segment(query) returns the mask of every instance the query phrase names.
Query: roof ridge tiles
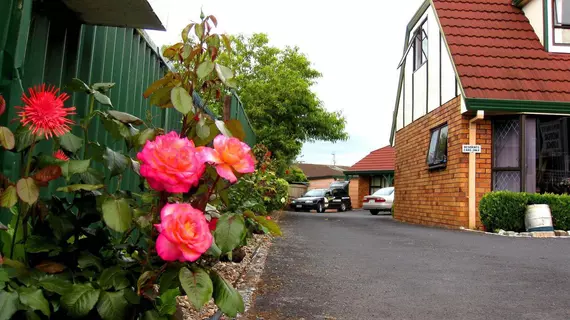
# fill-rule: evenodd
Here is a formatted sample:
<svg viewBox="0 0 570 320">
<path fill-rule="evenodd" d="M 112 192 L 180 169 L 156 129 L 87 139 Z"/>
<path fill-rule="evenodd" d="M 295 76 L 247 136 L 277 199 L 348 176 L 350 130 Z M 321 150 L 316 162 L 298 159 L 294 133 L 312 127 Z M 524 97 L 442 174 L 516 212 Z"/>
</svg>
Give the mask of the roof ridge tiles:
<svg viewBox="0 0 570 320">
<path fill-rule="evenodd" d="M 453 53 L 454 56 L 476 57 L 489 58 L 506 58 L 513 59 L 534 60 L 541 60 L 552 61 L 552 59 L 547 56 L 539 57 L 526 57 L 524 56 L 514 57 L 507 55 L 493 55 L 481 54 L 461 53 Z M 556 58 L 562 61 L 570 61 L 570 56 L 568 57 L 558 57 Z M 527 49 L 530 50 L 535 50 L 533 49 Z"/>
<path fill-rule="evenodd" d="M 569 69 L 564 68 L 536 67 L 522 67 L 524 66 L 519 67 L 499 65 L 488 65 L 480 64 L 466 63 L 468 64 L 462 63 L 456 63 L 457 66 L 471 67 L 476 68 L 498 68 L 503 69 L 524 70 L 549 71 L 566 71 Z"/>
<path fill-rule="evenodd" d="M 551 93 L 570 94 L 570 91 L 551 90 L 549 89 L 542 89 L 514 88 L 492 88 L 477 86 L 464 86 L 465 89 L 473 89 L 489 91 L 511 92 L 530 92 Z"/>
<path fill-rule="evenodd" d="M 469 75 L 465 74 L 461 74 L 465 77 L 471 78 L 486 79 L 508 80 L 520 80 L 527 81 L 542 82 L 545 80 L 543 79 L 535 79 L 523 77 L 517 77 L 507 76 L 503 77 L 499 76 L 481 76 L 469 74 Z M 549 82 L 559 82 L 561 83 L 570 82 L 570 79 L 567 80 L 563 79 L 548 79 Z M 568 91 L 562 91 L 565 92 L 570 92 L 570 90 Z M 561 92 L 559 91 L 554 91 L 557 92 Z"/>
<path fill-rule="evenodd" d="M 535 37 L 501 37 L 495 36 L 475 35 L 468 35 L 456 33 L 450 33 L 452 32 L 446 34 L 449 36 L 457 36 L 475 38 L 497 39 L 508 40 L 508 39 L 515 40 L 535 40 Z"/>
</svg>

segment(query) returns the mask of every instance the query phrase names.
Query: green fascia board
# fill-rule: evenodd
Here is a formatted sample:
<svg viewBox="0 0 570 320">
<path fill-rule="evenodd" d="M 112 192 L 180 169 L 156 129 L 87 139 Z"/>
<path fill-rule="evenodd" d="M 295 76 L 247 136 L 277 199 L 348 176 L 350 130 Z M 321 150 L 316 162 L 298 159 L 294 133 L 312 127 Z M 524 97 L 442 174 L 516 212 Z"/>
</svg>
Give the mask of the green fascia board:
<svg viewBox="0 0 570 320">
<path fill-rule="evenodd" d="M 409 41 L 409 35 L 411 30 L 419 21 L 431 4 L 431 0 L 425 0 L 420 7 L 416 12 L 410 21 L 407 26 L 406 31 L 404 46 L 402 54 L 405 54 Z M 398 107 L 401 95 L 405 72 L 405 64 L 403 64 L 400 69 L 400 74 L 397 95 L 394 109 L 393 116 L 392 128 L 390 138 L 390 145 L 393 145 L 397 125 L 396 124 L 398 111 Z"/>
<path fill-rule="evenodd" d="M 394 170 L 369 170 L 367 171 L 344 171 L 344 174 L 347 175 L 358 175 L 365 176 L 383 174 L 394 174 Z"/>
<path fill-rule="evenodd" d="M 521 100 L 500 100 L 476 98 L 467 98 L 465 101 L 468 110 L 501 111 L 505 111 L 521 113 L 527 112 L 530 113 L 547 113 L 566 114 L 570 114 L 570 102 L 557 102 L 543 101 Z"/>
</svg>

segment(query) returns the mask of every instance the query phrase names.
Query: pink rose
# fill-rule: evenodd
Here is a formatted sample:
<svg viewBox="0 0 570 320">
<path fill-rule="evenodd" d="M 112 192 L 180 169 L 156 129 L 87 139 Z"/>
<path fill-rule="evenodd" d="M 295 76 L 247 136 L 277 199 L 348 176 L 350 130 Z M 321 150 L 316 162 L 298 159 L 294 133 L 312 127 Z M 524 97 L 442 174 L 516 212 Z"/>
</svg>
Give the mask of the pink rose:
<svg viewBox="0 0 570 320">
<path fill-rule="evenodd" d="M 233 171 L 234 170 L 240 173 L 250 173 L 255 171 L 255 162 L 250 150 L 249 146 L 238 139 L 233 137 L 227 137 L 223 135 L 218 135 L 214 140 L 214 149 L 206 148 L 202 148 L 205 161 L 215 164 L 217 173 L 222 177 L 233 183 L 237 181 L 237 179 Z"/>
<path fill-rule="evenodd" d="M 176 132 L 173 131 L 169 133 L 158 137 L 153 141 L 147 141 L 142 151 L 137 154 L 137 158 L 141 161 L 140 172 L 141 176 L 145 177 L 152 188 L 158 191 L 166 191 L 174 193 L 188 192 L 192 186 L 196 186 L 205 170 L 205 164 L 203 158 L 195 147 L 194 143 L 186 138 L 180 138 Z"/>
<path fill-rule="evenodd" d="M 166 261 L 195 261 L 205 252 L 209 249 L 212 243 L 213 239 L 208 223 L 202 212 L 193 208 L 190 204 L 184 203 L 179 203 L 175 204 L 166 204 L 161 211 L 161 223 L 154 225 L 160 233 L 156 243 L 156 249 L 159 256 Z"/>
</svg>

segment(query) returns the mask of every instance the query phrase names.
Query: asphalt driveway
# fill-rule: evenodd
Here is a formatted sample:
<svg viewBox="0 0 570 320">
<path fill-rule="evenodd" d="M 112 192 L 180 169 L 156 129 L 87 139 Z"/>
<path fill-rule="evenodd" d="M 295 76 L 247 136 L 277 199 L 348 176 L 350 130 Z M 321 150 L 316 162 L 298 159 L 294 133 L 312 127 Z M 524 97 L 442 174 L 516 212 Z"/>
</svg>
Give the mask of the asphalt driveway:
<svg viewBox="0 0 570 320">
<path fill-rule="evenodd" d="M 570 239 L 537 239 L 511 238 L 403 224 L 395 221 L 389 216 L 372 216 L 363 210 L 343 213 L 285 213 L 281 221 L 285 236 L 275 241 L 271 249 L 250 319 L 501 319 L 570 319 Z"/>
</svg>

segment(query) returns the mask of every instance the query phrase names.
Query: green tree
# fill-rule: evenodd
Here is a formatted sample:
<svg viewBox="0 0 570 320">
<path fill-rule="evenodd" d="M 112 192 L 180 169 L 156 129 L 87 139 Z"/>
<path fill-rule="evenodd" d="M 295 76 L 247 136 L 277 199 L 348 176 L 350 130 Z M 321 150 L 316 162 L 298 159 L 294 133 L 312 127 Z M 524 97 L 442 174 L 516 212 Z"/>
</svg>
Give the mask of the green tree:
<svg viewBox="0 0 570 320">
<path fill-rule="evenodd" d="M 220 60 L 235 72 L 236 88 L 256 133 L 258 142 L 267 146 L 277 160 L 290 163 L 300 154 L 303 143 L 318 140 L 334 142 L 348 138 L 345 128 L 345 119 L 341 112 L 328 112 L 311 88 L 321 76 L 321 73 L 314 69 L 307 57 L 296 47 L 278 48 L 270 45 L 266 34 L 255 34 L 249 38 L 242 35 L 232 37 L 233 53 L 220 56 Z"/>
</svg>

